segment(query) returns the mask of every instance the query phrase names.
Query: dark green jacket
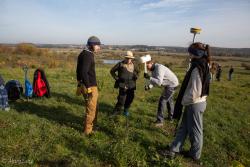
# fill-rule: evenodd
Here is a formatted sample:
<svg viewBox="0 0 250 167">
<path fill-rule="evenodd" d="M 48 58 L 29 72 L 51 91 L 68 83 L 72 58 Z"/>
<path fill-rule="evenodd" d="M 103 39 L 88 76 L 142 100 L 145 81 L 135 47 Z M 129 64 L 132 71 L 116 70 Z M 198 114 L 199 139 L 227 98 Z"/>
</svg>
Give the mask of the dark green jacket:
<svg viewBox="0 0 250 167">
<path fill-rule="evenodd" d="M 110 72 L 113 78 L 116 80 L 115 85 L 114 87 L 116 88 L 131 89 L 136 89 L 136 81 L 138 77 L 139 72 L 136 67 L 135 63 L 133 63 L 134 67 L 134 68 L 133 72 L 128 71 L 128 70 L 125 66 L 125 65 L 124 61 L 117 63 L 111 70 Z"/>
</svg>

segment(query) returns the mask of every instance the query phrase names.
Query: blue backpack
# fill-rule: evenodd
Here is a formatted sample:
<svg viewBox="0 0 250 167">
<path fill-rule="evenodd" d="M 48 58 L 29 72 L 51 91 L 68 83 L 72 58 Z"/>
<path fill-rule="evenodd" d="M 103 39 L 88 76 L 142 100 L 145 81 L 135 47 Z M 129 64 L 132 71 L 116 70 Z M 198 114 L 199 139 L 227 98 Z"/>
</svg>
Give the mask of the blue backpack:
<svg viewBox="0 0 250 167">
<path fill-rule="evenodd" d="M 25 97 L 32 97 L 33 93 L 33 89 L 31 83 L 30 84 L 29 80 L 25 79 Z"/>
<path fill-rule="evenodd" d="M 4 81 L 3 79 L 0 74 L 0 109 L 5 110 L 9 109 L 8 100 L 8 94 L 6 88 L 5 90 Z"/>
<path fill-rule="evenodd" d="M 27 77 L 28 68 L 26 65 L 23 69 L 25 73 L 25 97 L 28 98 L 32 97 L 33 93 L 33 90 L 32 85 L 29 81 Z"/>
</svg>

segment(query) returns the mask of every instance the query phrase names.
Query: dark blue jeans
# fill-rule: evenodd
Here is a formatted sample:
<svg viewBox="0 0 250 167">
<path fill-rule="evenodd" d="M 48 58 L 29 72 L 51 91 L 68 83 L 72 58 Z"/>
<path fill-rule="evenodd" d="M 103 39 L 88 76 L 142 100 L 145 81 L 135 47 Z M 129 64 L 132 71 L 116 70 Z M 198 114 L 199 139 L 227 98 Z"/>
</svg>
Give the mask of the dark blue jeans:
<svg viewBox="0 0 250 167">
<path fill-rule="evenodd" d="M 158 106 L 157 117 L 157 121 L 162 122 L 164 121 L 164 112 L 166 109 L 167 107 L 168 113 L 168 118 L 172 119 L 173 114 L 174 110 L 173 96 L 175 89 L 174 87 L 169 87 L 165 86 L 161 96 L 159 100 Z"/>
</svg>

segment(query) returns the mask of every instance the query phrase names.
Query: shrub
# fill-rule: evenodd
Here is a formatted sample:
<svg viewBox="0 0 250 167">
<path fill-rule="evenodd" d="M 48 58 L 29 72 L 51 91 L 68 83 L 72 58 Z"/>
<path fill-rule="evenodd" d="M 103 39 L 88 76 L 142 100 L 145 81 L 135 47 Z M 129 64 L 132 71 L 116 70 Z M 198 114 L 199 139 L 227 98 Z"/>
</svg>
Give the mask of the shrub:
<svg viewBox="0 0 250 167">
<path fill-rule="evenodd" d="M 13 52 L 13 49 L 11 47 L 4 45 L 0 45 L 0 53 L 5 53 L 9 54 Z"/>
<path fill-rule="evenodd" d="M 16 50 L 15 50 L 17 54 L 22 54 L 33 55 L 37 53 L 38 51 L 38 50 L 35 45 L 27 43 L 21 43 L 16 46 Z"/>
<path fill-rule="evenodd" d="M 163 63 L 166 67 L 171 68 L 174 64 L 171 62 L 165 62 Z"/>
<path fill-rule="evenodd" d="M 246 69 L 246 70 L 250 70 L 250 64 L 244 63 L 243 63 L 240 65 Z"/>
</svg>

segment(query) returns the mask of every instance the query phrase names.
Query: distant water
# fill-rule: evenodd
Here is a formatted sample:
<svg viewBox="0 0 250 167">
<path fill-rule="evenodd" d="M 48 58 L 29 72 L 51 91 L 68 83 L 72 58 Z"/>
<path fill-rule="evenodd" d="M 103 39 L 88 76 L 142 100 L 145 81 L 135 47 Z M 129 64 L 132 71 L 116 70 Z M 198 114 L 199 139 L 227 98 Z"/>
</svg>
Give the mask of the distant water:
<svg viewBox="0 0 250 167">
<path fill-rule="evenodd" d="M 103 59 L 103 63 L 106 64 L 116 64 L 122 60 L 111 59 L 113 60 L 109 59 L 111 60 L 107 59 Z"/>
</svg>

